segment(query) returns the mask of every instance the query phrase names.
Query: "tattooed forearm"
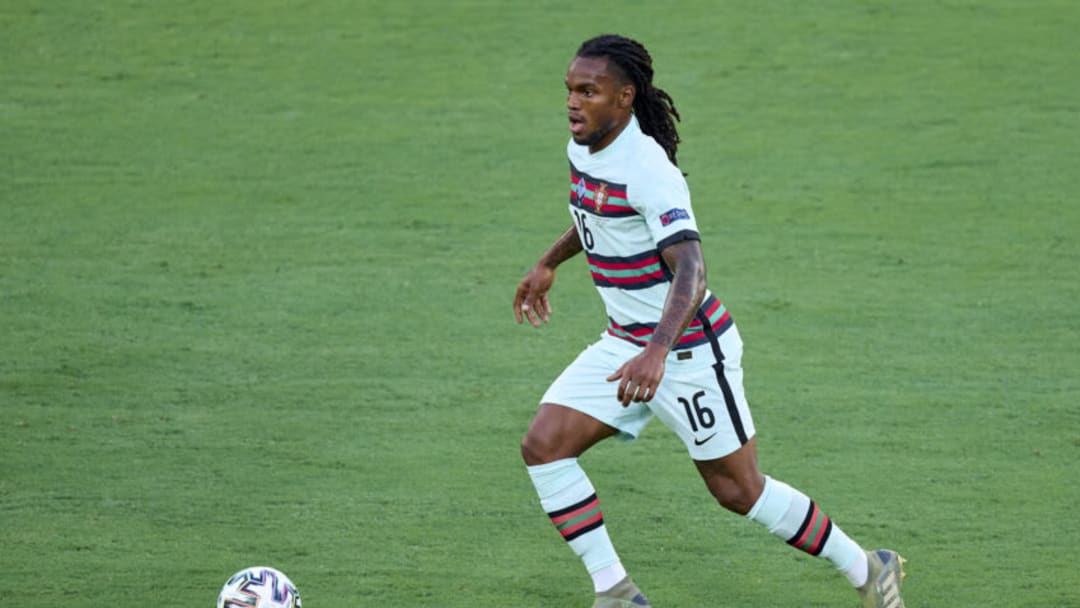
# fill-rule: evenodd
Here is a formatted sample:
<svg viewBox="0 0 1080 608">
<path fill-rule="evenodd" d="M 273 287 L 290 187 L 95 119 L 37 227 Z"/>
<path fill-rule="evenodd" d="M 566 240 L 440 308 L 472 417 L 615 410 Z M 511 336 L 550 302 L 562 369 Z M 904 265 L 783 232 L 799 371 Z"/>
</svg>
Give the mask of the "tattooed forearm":
<svg viewBox="0 0 1080 608">
<path fill-rule="evenodd" d="M 573 225 L 557 239 L 540 258 L 540 263 L 550 268 L 555 268 L 565 261 L 583 251 L 583 247 L 576 229 Z"/>
<path fill-rule="evenodd" d="M 699 241 L 684 241 L 666 248 L 661 254 L 665 262 L 673 272 L 673 277 L 665 303 L 662 315 L 650 341 L 650 346 L 658 346 L 670 351 L 684 332 L 698 310 L 704 297 L 706 282 L 704 263 Z"/>
</svg>

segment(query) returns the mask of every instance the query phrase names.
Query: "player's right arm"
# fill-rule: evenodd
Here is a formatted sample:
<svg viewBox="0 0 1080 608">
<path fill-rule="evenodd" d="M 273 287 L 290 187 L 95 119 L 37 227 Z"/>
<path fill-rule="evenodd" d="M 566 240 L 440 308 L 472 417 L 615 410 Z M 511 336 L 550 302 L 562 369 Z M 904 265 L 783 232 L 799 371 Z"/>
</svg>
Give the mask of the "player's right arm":
<svg viewBox="0 0 1080 608">
<path fill-rule="evenodd" d="M 551 307 L 547 295 L 554 281 L 556 268 L 562 263 L 584 250 L 576 228 L 572 224 L 544 253 L 533 267 L 520 282 L 516 290 L 514 305 L 514 312 L 517 323 L 522 323 L 525 318 L 535 327 L 539 327 L 541 322 L 547 323 L 551 311 Z"/>
</svg>

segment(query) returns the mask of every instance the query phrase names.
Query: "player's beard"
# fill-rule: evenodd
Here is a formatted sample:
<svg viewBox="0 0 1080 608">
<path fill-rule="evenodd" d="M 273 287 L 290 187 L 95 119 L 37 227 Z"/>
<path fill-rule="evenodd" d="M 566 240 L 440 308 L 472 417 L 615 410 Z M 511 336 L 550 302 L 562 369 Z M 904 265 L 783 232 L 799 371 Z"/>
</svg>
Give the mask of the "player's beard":
<svg viewBox="0 0 1080 608">
<path fill-rule="evenodd" d="M 574 141 L 576 144 L 586 146 L 591 148 L 602 140 L 616 128 L 618 121 L 612 118 L 605 126 L 594 131 L 590 134 L 586 134 L 582 137 L 574 136 Z"/>
</svg>

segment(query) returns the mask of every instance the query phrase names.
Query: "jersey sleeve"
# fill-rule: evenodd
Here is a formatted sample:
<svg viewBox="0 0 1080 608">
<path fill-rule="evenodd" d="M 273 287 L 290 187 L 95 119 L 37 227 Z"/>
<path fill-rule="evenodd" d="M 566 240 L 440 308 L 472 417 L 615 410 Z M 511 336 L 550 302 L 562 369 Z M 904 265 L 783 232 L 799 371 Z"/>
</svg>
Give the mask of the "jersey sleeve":
<svg viewBox="0 0 1080 608">
<path fill-rule="evenodd" d="M 643 175 L 628 186 L 628 202 L 645 220 L 659 252 L 676 243 L 686 240 L 701 240 L 691 205 L 689 190 L 686 181 L 677 168 L 670 166 L 671 170 Z"/>
</svg>

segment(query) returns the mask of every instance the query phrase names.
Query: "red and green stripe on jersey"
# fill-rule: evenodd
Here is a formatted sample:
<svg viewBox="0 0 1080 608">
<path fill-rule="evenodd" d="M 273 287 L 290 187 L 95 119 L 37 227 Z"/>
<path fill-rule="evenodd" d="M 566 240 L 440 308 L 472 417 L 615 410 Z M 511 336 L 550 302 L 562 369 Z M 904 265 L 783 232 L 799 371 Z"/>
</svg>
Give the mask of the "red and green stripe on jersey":
<svg viewBox="0 0 1080 608">
<path fill-rule="evenodd" d="M 596 215 L 616 218 L 637 215 L 637 211 L 630 206 L 627 199 L 627 185 L 599 179 L 577 170 L 571 162 L 570 167 L 570 205 Z"/>
<path fill-rule="evenodd" d="M 820 554 L 831 533 L 832 525 L 830 518 L 811 500 L 807 514 L 802 524 L 794 536 L 788 540 L 788 544 L 809 554 L 815 556 Z"/>
<path fill-rule="evenodd" d="M 594 282 L 597 287 L 613 287 L 630 290 L 644 289 L 660 283 L 670 282 L 673 275 L 663 261 L 658 251 L 655 250 L 627 257 L 605 256 L 589 252 L 586 253 L 588 265 Z"/>
<path fill-rule="evenodd" d="M 604 525 L 603 517 L 597 496 L 594 492 L 584 500 L 562 509 L 548 513 L 551 520 L 564 539 L 568 542 L 586 533 Z"/>
<path fill-rule="evenodd" d="M 710 342 L 710 335 L 719 336 L 732 326 L 733 322 L 729 313 L 724 305 L 714 296 L 710 294 L 699 309 L 700 313 L 696 315 L 675 345 L 672 350 L 679 350 L 693 348 Z M 658 323 L 637 323 L 622 325 L 609 318 L 607 333 L 613 336 L 643 347 L 648 344 Z M 708 321 L 708 327 L 703 322 L 703 318 Z"/>
</svg>

